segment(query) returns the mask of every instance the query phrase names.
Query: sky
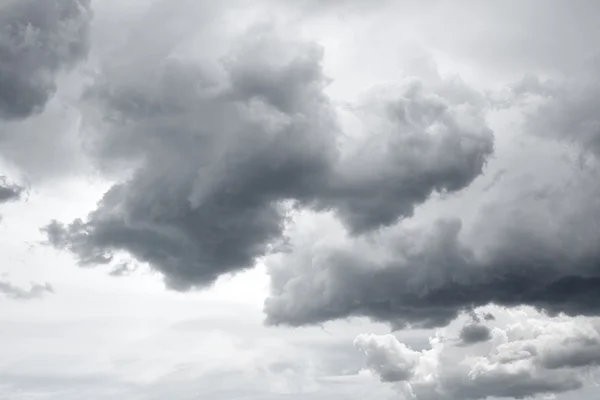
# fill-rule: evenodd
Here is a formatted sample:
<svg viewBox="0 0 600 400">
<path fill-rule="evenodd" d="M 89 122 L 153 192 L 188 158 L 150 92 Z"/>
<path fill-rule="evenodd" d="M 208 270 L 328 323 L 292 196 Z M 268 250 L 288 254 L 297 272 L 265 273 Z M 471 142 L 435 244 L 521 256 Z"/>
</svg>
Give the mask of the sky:
<svg viewBox="0 0 600 400">
<path fill-rule="evenodd" d="M 600 24 L 600 3 L 593 0 L 507 0 L 499 3 L 470 0 L 223 0 L 0 0 L 0 400 L 132 399 L 359 400 L 600 399 L 600 183 Z"/>
</svg>

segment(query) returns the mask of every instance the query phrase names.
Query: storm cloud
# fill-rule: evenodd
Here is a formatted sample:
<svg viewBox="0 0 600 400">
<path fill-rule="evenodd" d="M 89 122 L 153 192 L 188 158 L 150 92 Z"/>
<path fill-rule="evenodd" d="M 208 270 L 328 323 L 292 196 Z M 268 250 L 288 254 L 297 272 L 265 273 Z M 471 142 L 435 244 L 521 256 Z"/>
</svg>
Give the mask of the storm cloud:
<svg viewBox="0 0 600 400">
<path fill-rule="evenodd" d="M 319 65 L 319 49 L 313 47 L 281 48 L 276 43 L 257 38 L 238 61 L 231 61 L 226 68 L 230 78 L 225 82 L 210 82 L 197 64 L 176 60 L 165 60 L 164 64 L 135 80 L 98 82 L 87 94 L 87 100 L 100 111 L 104 126 L 100 127 L 92 150 L 99 164 L 136 161 L 139 165 L 130 179 L 111 188 L 86 221 L 76 221 L 67 227 L 54 223 L 47 229 L 53 245 L 72 249 L 84 264 L 110 260 L 110 252 L 122 250 L 160 270 L 170 286 L 180 289 L 211 283 L 221 274 L 252 266 L 253 260 L 267 252 L 271 244 L 281 236 L 284 211 L 279 201 L 288 198 L 308 199 L 327 178 L 335 153 L 331 143 L 337 130 L 326 100 L 320 92 L 323 83 Z M 270 54 L 270 58 L 248 59 L 254 51 Z M 282 92 L 280 88 L 289 86 L 292 90 Z"/>
<path fill-rule="evenodd" d="M 150 65 L 134 59 L 106 69 L 84 95 L 87 125 L 86 147 L 101 171 L 120 167 L 132 171 L 129 177 L 111 188 L 88 217 L 65 225 L 55 220 L 45 228 L 51 245 L 72 250 L 82 265 L 109 263 L 122 251 L 162 272 L 169 287 L 182 290 L 211 284 L 222 274 L 252 267 L 257 259 L 281 248 L 285 243 L 283 231 L 288 212 L 295 207 L 334 212 L 356 236 L 386 226 L 412 214 L 414 207 L 436 192 L 453 192 L 463 188 L 479 175 L 493 148 L 493 134 L 484 121 L 486 104 L 478 94 L 459 81 L 428 84 L 412 78 L 388 88 L 376 89 L 353 113 L 363 126 L 354 138 L 340 128 L 337 108 L 324 93 L 328 80 L 322 70 L 322 48 L 313 43 L 286 38 L 271 27 L 254 27 L 216 64 L 167 55 Z"/>
<path fill-rule="evenodd" d="M 52 246 L 72 251 L 80 265 L 121 263 L 124 254 L 162 273 L 169 288 L 182 290 L 209 285 L 221 275 L 247 269 L 266 256 L 272 280 L 272 292 L 265 306 L 268 323 L 302 325 L 361 315 L 396 325 L 440 326 L 453 319 L 460 311 L 491 303 L 509 306 L 529 304 L 551 313 L 597 314 L 600 254 L 595 247 L 600 231 L 589 217 L 600 210 L 593 166 L 570 177 L 557 176 L 557 184 L 528 184 L 536 180 L 522 175 L 518 183 L 507 168 L 484 191 L 497 199 L 477 205 L 477 223 L 463 221 L 461 216 L 439 218 L 431 225 L 410 226 L 416 210 L 434 196 L 459 194 L 481 176 L 494 150 L 494 136 L 488 124 L 489 99 L 458 78 L 429 74 L 427 80 L 399 75 L 397 81 L 372 87 L 358 102 L 342 107 L 326 95 L 330 80 L 323 71 L 324 49 L 315 43 L 286 35 L 271 26 L 257 26 L 231 35 L 226 50 L 216 56 L 208 38 L 215 30 L 208 22 L 199 39 L 210 51 L 199 57 L 179 52 L 177 40 L 168 37 L 155 46 L 145 42 L 142 34 L 150 29 L 148 23 L 134 27 L 116 62 L 103 62 L 81 101 L 84 147 L 97 169 L 117 180 L 90 214 L 73 221 L 53 221 L 44 229 Z M 511 107 L 530 91 L 543 98 L 535 114 L 525 114 L 524 130 L 543 141 L 569 131 L 580 147 L 595 150 L 593 107 L 596 87 L 562 88 L 530 79 L 512 89 Z M 288 224 L 296 211 L 313 212 L 337 230 L 329 237 L 324 226 L 315 226 L 316 236 L 306 240 L 287 233 Z M 551 115 L 553 131 L 545 128 L 539 115 Z M 553 153 L 541 167 L 551 169 Z M 340 121 L 349 117 L 351 129 Z"/>
<path fill-rule="evenodd" d="M 586 392 L 600 362 L 600 184 L 600 107 L 598 3 L 545 0 L 490 2 L 307 0 L 293 2 L 266 0 L 0 0 L 0 167 L 11 180 L 0 175 L 0 213 L 15 213 L 0 226 L 3 270 L 20 281 L 0 277 L 1 334 L 7 356 L 0 364 L 1 392 L 77 399 L 82 389 L 94 397 L 249 398 L 382 398 L 395 389 L 403 399 L 430 400 L 596 396 Z M 184 295 L 159 290 L 157 279 L 174 291 L 204 290 Z M 55 296 L 47 278 L 62 292 Z"/>
<path fill-rule="evenodd" d="M 0 6 L 0 118 L 9 119 L 22 119 L 43 110 L 46 103 L 56 90 L 56 78 L 60 72 L 73 68 L 77 63 L 86 58 L 89 48 L 89 24 L 91 19 L 90 0 L 9 0 Z"/>
<path fill-rule="evenodd" d="M 584 173 L 569 166 L 569 174 L 561 178 L 557 173 L 555 184 L 526 187 L 521 179 L 515 181 L 519 188 L 511 187 L 510 196 L 498 196 L 492 201 L 481 204 L 474 222 L 466 225 L 458 218 L 440 219 L 429 228 L 400 225 L 366 238 L 352 238 L 328 215 L 308 216 L 313 222 L 290 228 L 291 245 L 289 253 L 273 257 L 268 262 L 272 279 L 272 293 L 265 306 L 269 323 L 297 325 L 320 323 L 328 320 L 353 316 L 365 316 L 401 327 L 406 325 L 425 326 L 444 326 L 461 311 L 491 303 L 509 306 L 528 304 L 545 310 L 553 316 L 557 313 L 597 315 L 600 304 L 600 252 L 596 244 L 600 238 L 600 230 L 594 219 L 588 217 L 600 213 L 599 190 L 594 172 Z"/>
<path fill-rule="evenodd" d="M 562 313 L 570 315 L 597 315 L 600 310 L 600 253 L 597 244 L 600 239 L 600 230 L 594 216 L 600 214 L 600 187 L 597 182 L 600 164 L 598 119 L 594 112 L 598 104 L 598 75 L 592 68 L 584 69 L 577 78 L 546 80 L 532 74 L 510 86 L 510 100 L 500 108 L 518 115 L 514 138 L 524 145 L 522 150 L 513 149 L 507 161 L 498 160 L 497 167 L 502 173 L 502 180 L 492 179 L 493 185 L 478 194 L 462 194 L 464 201 L 476 210 L 427 220 L 428 224 L 409 221 L 360 239 L 350 236 L 329 215 L 312 216 L 321 234 L 304 232 L 290 224 L 291 249 L 289 254 L 271 258 L 272 293 L 265 306 L 268 323 L 297 325 L 312 324 L 334 319 L 361 316 L 388 322 L 394 327 L 415 326 L 444 326 L 461 312 L 492 303 L 510 307 L 524 304 L 531 305 L 553 316 Z"/>
</svg>

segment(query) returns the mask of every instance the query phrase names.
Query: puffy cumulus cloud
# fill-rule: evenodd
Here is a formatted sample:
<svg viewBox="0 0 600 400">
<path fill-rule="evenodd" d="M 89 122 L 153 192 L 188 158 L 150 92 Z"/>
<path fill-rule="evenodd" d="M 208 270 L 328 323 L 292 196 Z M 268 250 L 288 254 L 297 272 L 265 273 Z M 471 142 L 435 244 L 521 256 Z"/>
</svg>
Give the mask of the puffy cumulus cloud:
<svg viewBox="0 0 600 400">
<path fill-rule="evenodd" d="M 450 332 L 439 332 L 430 339 L 431 348 L 416 352 L 403 344 L 393 335 L 359 335 L 355 341 L 355 346 L 366 355 L 367 367 L 385 382 L 396 382 L 397 388 L 406 398 L 420 400 L 508 398 L 519 398 L 532 397 L 543 394 L 557 394 L 582 388 L 587 382 L 589 368 L 596 366 L 598 362 L 600 335 L 594 323 L 588 319 L 578 318 L 547 319 L 539 316 L 521 318 L 511 317 L 507 326 L 502 328 L 497 325 L 492 330 L 490 341 L 465 348 L 452 345 Z M 403 372 L 393 374 L 393 370 Z"/>
<path fill-rule="evenodd" d="M 7 0 L 0 5 L 0 117 L 8 120 L 25 118 L 44 109 L 46 103 L 56 90 L 56 81 L 57 74 L 72 67 L 87 56 L 89 48 L 89 24 L 91 19 L 90 0 Z"/>
<path fill-rule="evenodd" d="M 256 259 L 280 247 L 288 206 L 333 211 L 354 234 L 372 231 L 412 214 L 414 207 L 436 192 L 452 192 L 463 188 L 479 175 L 493 148 L 493 136 L 483 119 L 485 103 L 460 81 L 432 87 L 414 80 L 388 91 L 378 91 L 370 101 L 358 106 L 354 116 L 365 124 L 357 135 L 345 134 L 339 126 L 337 110 L 324 93 L 328 81 L 322 69 L 323 50 L 314 44 L 285 37 L 274 28 L 251 28 L 217 63 L 213 60 L 196 61 L 169 51 L 149 64 L 145 58 L 129 57 L 105 68 L 84 96 L 84 110 L 90 130 L 86 135 L 87 148 L 101 170 L 123 168 L 132 170 L 131 176 L 111 188 L 88 217 L 65 225 L 55 221 L 45 228 L 51 245 L 72 250 L 83 264 L 110 263 L 115 253 L 124 252 L 162 272 L 169 287 L 182 290 L 212 283 L 219 275 L 253 266 Z"/>
<path fill-rule="evenodd" d="M 597 314 L 599 309 L 600 252 L 596 244 L 600 238 L 600 230 L 592 217 L 600 212 L 600 193 L 594 168 L 582 170 L 549 152 L 538 174 L 564 163 L 564 168 L 556 168 L 548 182 L 534 181 L 538 175 L 519 174 L 499 183 L 489 200 L 478 198 L 475 216 L 464 223 L 458 216 L 438 218 L 431 226 L 414 220 L 358 238 L 352 236 L 329 214 L 300 215 L 289 226 L 290 251 L 267 260 L 272 280 L 271 294 L 265 305 L 268 323 L 301 325 L 354 316 L 366 316 L 395 325 L 444 326 L 461 311 L 492 303 L 508 306 L 527 304 L 546 310 L 549 314 L 566 313 L 572 315 Z M 532 155 L 525 151 L 525 156 L 532 165 Z"/>
<path fill-rule="evenodd" d="M 49 283 L 41 284 L 34 283 L 27 289 L 17 286 L 6 280 L 2 279 L 0 281 L 0 294 L 12 299 L 21 300 L 29 300 L 39 298 L 49 293 L 54 293 L 54 289 Z"/>
<path fill-rule="evenodd" d="M 5 176 L 0 176 L 0 203 L 6 202 L 13 201 L 20 199 L 22 195 L 25 190 L 25 188 L 15 183 L 10 182 Z"/>
<path fill-rule="evenodd" d="M 420 359 L 419 354 L 400 342 L 392 335 L 385 335 L 381 336 L 373 335 L 361 335 L 356 338 L 354 345 L 365 353 L 367 366 L 377 374 L 383 382 L 390 382 L 409 381 L 412 377 Z"/>
</svg>

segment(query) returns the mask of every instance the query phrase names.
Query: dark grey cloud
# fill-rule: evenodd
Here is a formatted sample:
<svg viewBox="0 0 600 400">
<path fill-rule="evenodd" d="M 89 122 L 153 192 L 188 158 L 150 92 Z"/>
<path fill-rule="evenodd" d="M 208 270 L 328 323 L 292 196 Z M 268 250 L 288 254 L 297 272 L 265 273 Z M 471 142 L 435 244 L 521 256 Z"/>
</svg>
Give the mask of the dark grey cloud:
<svg viewBox="0 0 600 400">
<path fill-rule="evenodd" d="M 482 269 L 475 268 L 473 252 L 459 244 L 457 236 L 461 229 L 460 221 L 439 221 L 430 232 L 408 231 L 400 233 L 379 249 L 367 251 L 358 243 L 354 247 L 346 243 L 330 248 L 325 243 L 313 248 L 310 242 L 303 245 L 292 241 L 294 248 L 292 253 L 269 265 L 272 285 L 271 294 L 265 305 L 268 323 L 298 325 L 319 323 L 324 321 L 352 316 L 368 316 L 376 320 L 388 321 L 399 327 L 411 322 L 427 327 L 447 324 L 454 319 L 460 310 L 476 303 L 479 297 L 486 297 L 492 294 L 485 285 L 485 281 L 478 285 L 477 278 L 484 278 Z M 374 253 L 379 251 L 383 254 L 392 253 L 377 263 Z"/>
<path fill-rule="evenodd" d="M 20 199 L 25 190 L 25 188 L 15 183 L 10 182 L 5 176 L 0 176 L 0 203 L 6 202 L 13 201 Z"/>
<path fill-rule="evenodd" d="M 291 253 L 271 260 L 272 293 L 265 306 L 268 323 L 298 325 L 319 323 L 329 320 L 354 316 L 365 316 L 396 325 L 438 326 L 448 324 L 460 311 L 491 303 L 507 306 L 531 305 L 547 311 L 551 316 L 557 313 L 597 315 L 600 308 L 600 252 L 596 244 L 600 239 L 600 230 L 592 217 L 600 212 L 600 205 L 597 200 L 600 193 L 595 174 L 573 170 L 566 184 L 562 182 L 549 187 L 529 188 L 520 184 L 511 195 L 481 206 L 477 222 L 466 228 L 458 218 L 437 221 L 431 228 L 409 228 L 400 226 L 365 240 L 358 240 L 342 235 L 335 235 L 322 228 L 332 223 L 324 217 L 315 232 L 323 231 L 321 240 L 307 239 L 292 232 Z"/>
<path fill-rule="evenodd" d="M 408 79 L 394 87 L 385 87 L 372 91 L 355 110 L 360 123 L 364 124 L 368 135 L 352 144 L 352 149 L 341 159 L 335 179 L 317 202 L 337 211 L 353 233 L 362 233 L 397 222 L 399 217 L 411 216 L 415 207 L 428 199 L 433 192 L 441 193 L 458 191 L 469 185 L 482 171 L 488 156 L 493 152 L 493 135 L 485 123 L 486 106 L 480 96 L 460 80 L 452 80 L 428 83 L 417 79 Z"/>
<path fill-rule="evenodd" d="M 530 74 L 510 88 L 509 102 L 501 106 L 524 110 L 523 131 L 537 140 L 574 144 L 577 152 L 594 156 L 595 160 L 584 162 L 585 169 L 569 165 L 563 170 L 553 168 L 564 161 L 568 145 L 561 155 L 546 148 L 550 155 L 544 163 L 535 163 L 541 168 L 557 172 L 552 180 L 535 179 L 544 173 L 540 170 L 529 176 L 524 175 L 512 186 L 496 181 L 492 189 L 497 197 L 491 204 L 480 205 L 478 227 L 468 227 L 466 232 L 460 219 L 441 221 L 432 228 L 418 231 L 401 229 L 393 235 L 394 241 L 381 243 L 379 252 L 392 255 L 383 260 L 367 252 L 349 249 L 358 245 L 313 248 L 305 243 L 282 262 L 296 271 L 285 271 L 279 266 L 272 267 L 273 293 L 265 305 L 269 322 L 298 325 L 357 315 L 367 316 L 401 326 L 412 323 L 418 325 L 445 325 L 460 311 L 491 303 L 512 306 L 528 303 L 553 315 L 557 313 L 598 315 L 600 299 L 597 294 L 600 287 L 600 253 L 595 244 L 600 238 L 600 232 L 593 216 L 600 213 L 597 158 L 600 154 L 600 126 L 595 111 L 599 104 L 597 71 L 591 68 L 580 72 L 576 78 L 548 80 Z M 528 162 L 535 162 L 533 153 Z"/>
<path fill-rule="evenodd" d="M 131 179 L 110 189 L 86 222 L 77 221 L 67 227 L 55 223 L 47 228 L 52 244 L 72 249 L 84 264 L 108 262 L 112 251 L 122 250 L 163 272 L 170 286 L 182 289 L 210 283 L 221 274 L 252 266 L 253 260 L 267 252 L 270 244 L 281 236 L 284 211 L 279 201 L 288 198 L 303 200 L 311 196 L 328 176 L 329 165 L 335 154 L 332 142 L 336 129 L 326 100 L 320 91 L 323 84 L 319 61 L 319 50 L 313 47 L 287 48 L 259 37 L 227 63 L 225 68 L 232 78 L 221 86 L 209 81 L 199 65 L 178 61 L 168 61 L 146 75 L 130 81 L 106 80 L 91 87 L 86 99 L 108 121 L 93 139 L 92 150 L 100 165 L 133 160 L 141 165 Z M 295 88 L 286 93 L 281 87 Z"/>
<path fill-rule="evenodd" d="M 469 323 L 462 328 L 459 334 L 459 338 L 462 344 L 466 345 L 473 344 L 481 342 L 485 342 L 491 338 L 491 330 L 486 326 L 481 324 L 473 323 Z"/>
<path fill-rule="evenodd" d="M 0 176 L 0 204 L 9 202 L 13 202 L 21 199 L 25 191 L 25 187 L 10 181 L 6 176 Z M 2 221 L 2 216 L 0 213 L 0 221 Z"/>
<path fill-rule="evenodd" d="M 34 283 L 27 289 L 22 288 L 11 283 L 5 280 L 0 280 L 0 294 L 12 299 L 21 300 L 29 300 L 39 298 L 49 293 L 53 293 L 54 291 L 52 287 L 49 283 L 41 284 Z"/>
<path fill-rule="evenodd" d="M 215 70 L 213 64 L 166 56 L 151 64 L 135 59 L 108 67 L 84 95 L 86 119 L 92 130 L 86 133 L 86 147 L 100 169 L 133 168 L 133 176 L 111 188 L 88 217 L 65 225 L 55 221 L 45 228 L 51 245 L 72 250 L 83 265 L 110 263 L 115 253 L 123 251 L 163 273 L 169 287 L 183 290 L 212 283 L 219 275 L 253 266 L 255 260 L 281 245 L 287 205 L 334 211 L 355 234 L 371 231 L 412 214 L 414 207 L 434 193 L 461 190 L 479 175 L 493 148 L 493 136 L 483 119 L 485 104 L 461 82 L 449 82 L 437 87 L 413 80 L 390 92 L 379 91 L 355 112 L 375 134 L 347 144 L 339 126 L 336 111 L 323 91 L 328 82 L 322 71 L 322 49 L 316 45 L 283 38 L 272 29 L 259 27 L 249 31 L 246 38 L 237 42 Z"/>
<path fill-rule="evenodd" d="M 0 118 L 9 119 L 21 119 L 40 112 L 56 89 L 55 81 L 58 73 L 71 68 L 78 62 L 85 58 L 88 52 L 89 44 L 90 0 L 7 0 L 0 7 Z"/>
</svg>

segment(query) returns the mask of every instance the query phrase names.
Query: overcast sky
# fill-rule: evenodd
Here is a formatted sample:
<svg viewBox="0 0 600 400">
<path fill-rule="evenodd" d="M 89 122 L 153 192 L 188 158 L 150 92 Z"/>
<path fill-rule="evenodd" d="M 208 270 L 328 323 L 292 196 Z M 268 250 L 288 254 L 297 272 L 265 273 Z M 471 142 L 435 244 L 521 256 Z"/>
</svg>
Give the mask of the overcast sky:
<svg viewBox="0 0 600 400">
<path fill-rule="evenodd" d="M 78 399 L 193 400 L 355 400 L 600 399 L 600 201 L 600 3 L 594 0 L 430 0 L 0 0 L 0 400 L 73 400 Z"/>
</svg>

